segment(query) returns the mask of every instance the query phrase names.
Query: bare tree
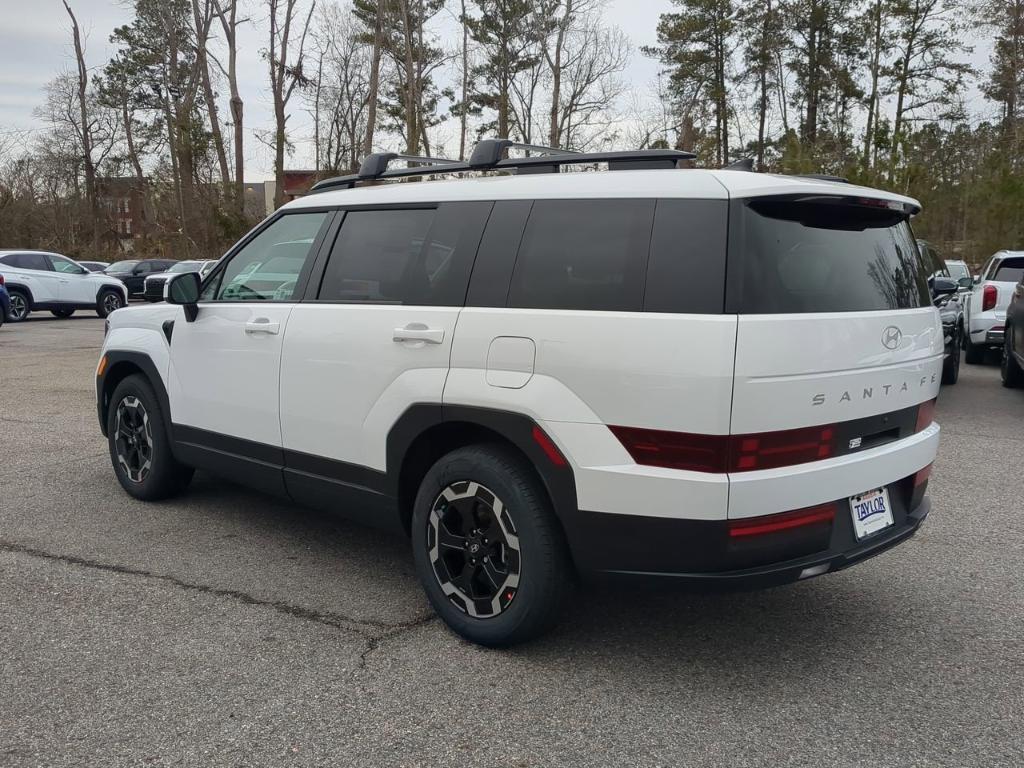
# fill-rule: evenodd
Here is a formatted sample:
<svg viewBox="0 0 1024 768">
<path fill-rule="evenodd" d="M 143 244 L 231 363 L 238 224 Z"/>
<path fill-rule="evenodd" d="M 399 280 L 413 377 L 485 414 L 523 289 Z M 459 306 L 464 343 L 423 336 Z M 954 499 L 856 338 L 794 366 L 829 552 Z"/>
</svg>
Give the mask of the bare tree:
<svg viewBox="0 0 1024 768">
<path fill-rule="evenodd" d="M 80 126 L 79 138 L 84 168 L 86 197 L 94 218 L 98 210 L 96 192 L 95 166 L 92 151 L 92 136 L 87 105 L 88 71 L 86 66 L 84 48 L 77 19 L 67 0 L 61 0 L 71 21 L 78 76 L 77 87 L 78 106 L 80 115 L 77 125 Z M 94 245 L 96 236 L 94 227 Z"/>
<path fill-rule="evenodd" d="M 270 43 L 268 59 L 275 120 L 274 148 L 275 152 L 275 208 L 284 203 L 284 159 L 287 140 L 286 125 L 288 119 L 287 106 L 296 86 L 307 82 L 303 70 L 305 44 L 315 4 L 311 4 L 304 23 L 298 13 L 298 0 L 268 0 L 270 24 Z M 294 61 L 289 61 L 289 48 L 294 51 Z"/>
<path fill-rule="evenodd" d="M 221 23 L 228 51 L 227 69 L 226 73 L 230 91 L 230 108 L 232 119 L 234 165 L 234 201 L 238 215 L 244 214 L 244 134 L 243 130 L 244 104 L 238 87 L 237 72 L 237 32 L 239 24 L 246 20 L 238 20 L 237 13 L 239 0 L 226 0 L 226 6 L 218 0 L 212 0 L 216 15 Z"/>
</svg>

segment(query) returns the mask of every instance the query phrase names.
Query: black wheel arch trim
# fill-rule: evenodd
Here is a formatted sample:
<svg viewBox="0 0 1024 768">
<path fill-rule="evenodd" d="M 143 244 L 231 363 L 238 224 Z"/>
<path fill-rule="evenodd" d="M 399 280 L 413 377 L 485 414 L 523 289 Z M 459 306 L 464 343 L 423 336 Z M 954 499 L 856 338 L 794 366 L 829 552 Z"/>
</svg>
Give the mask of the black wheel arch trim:
<svg viewBox="0 0 1024 768">
<path fill-rule="evenodd" d="M 12 291 L 18 291 L 27 295 L 30 310 L 35 309 L 35 300 L 31 290 L 28 286 L 22 283 L 6 280 L 5 285 L 9 293 Z"/>
<path fill-rule="evenodd" d="M 107 416 L 110 404 L 109 398 L 118 382 L 130 373 L 110 378 L 115 371 L 120 372 L 125 371 L 125 366 L 133 367 L 145 375 L 158 400 L 162 414 L 165 428 L 170 432 L 171 425 L 169 400 L 163 380 L 149 355 L 141 352 L 113 350 L 105 353 L 107 361 L 102 374 L 97 377 L 96 387 L 97 397 L 97 413 L 103 435 L 107 437 Z M 111 386 L 107 383 L 111 381 L 115 381 Z"/>
</svg>

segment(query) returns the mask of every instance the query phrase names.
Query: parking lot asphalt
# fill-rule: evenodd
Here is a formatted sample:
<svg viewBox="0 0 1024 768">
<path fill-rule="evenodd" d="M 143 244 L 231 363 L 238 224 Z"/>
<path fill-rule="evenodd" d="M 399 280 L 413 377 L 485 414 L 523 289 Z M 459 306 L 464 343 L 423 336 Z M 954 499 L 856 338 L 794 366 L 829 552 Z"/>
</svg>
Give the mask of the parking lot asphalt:
<svg viewBox="0 0 1024 768">
<path fill-rule="evenodd" d="M 114 478 L 96 420 L 92 382 L 104 322 L 85 314 L 61 322 L 42 315 L 0 328 L 0 766 L 377 766 L 1020 766 L 1024 760 L 1024 392 L 1001 389 L 995 366 L 963 366 L 960 384 L 943 390 L 937 407 L 943 440 L 930 485 L 934 511 L 917 537 L 901 547 L 844 572 L 764 592 L 710 595 L 589 589 L 581 593 L 553 635 L 510 651 L 485 650 L 460 641 L 432 615 L 414 575 L 407 543 L 200 475 L 185 496 L 168 503 L 144 504 L 125 495 Z"/>
</svg>

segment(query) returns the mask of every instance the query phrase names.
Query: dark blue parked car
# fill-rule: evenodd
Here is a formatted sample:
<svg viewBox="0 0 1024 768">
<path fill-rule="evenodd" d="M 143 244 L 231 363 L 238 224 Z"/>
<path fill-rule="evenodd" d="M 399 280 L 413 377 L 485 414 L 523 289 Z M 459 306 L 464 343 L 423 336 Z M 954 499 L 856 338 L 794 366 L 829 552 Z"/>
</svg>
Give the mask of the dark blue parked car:
<svg viewBox="0 0 1024 768">
<path fill-rule="evenodd" d="M 7 318 L 10 310 L 10 298 L 8 293 L 4 284 L 4 279 L 2 275 L 0 275 L 0 325 L 1 327 Z"/>
</svg>

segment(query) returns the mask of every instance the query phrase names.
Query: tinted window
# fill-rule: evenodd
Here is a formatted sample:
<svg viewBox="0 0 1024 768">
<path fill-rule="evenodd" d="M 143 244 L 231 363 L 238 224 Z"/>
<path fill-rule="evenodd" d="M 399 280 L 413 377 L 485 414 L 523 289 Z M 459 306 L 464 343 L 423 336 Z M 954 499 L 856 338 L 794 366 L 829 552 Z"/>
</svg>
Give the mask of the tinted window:
<svg viewBox="0 0 1024 768">
<path fill-rule="evenodd" d="M 730 245 L 730 269 L 739 272 L 733 285 L 738 292 L 730 301 L 741 313 L 806 313 L 904 309 L 931 305 L 926 278 L 931 269 L 923 265 L 910 227 L 901 213 L 882 208 L 842 204 L 837 201 L 809 202 L 778 198 L 764 198 L 737 205 L 738 224 Z"/>
<path fill-rule="evenodd" d="M 1024 258 L 1008 258 L 1003 260 L 996 269 L 992 278 L 994 281 L 1007 282 L 1019 282 L 1024 274 Z"/>
<path fill-rule="evenodd" d="M 724 200 L 665 199 L 657 202 L 644 299 L 644 311 L 690 313 L 722 313 L 725 287 L 728 203 Z"/>
<path fill-rule="evenodd" d="M 648 256 L 655 203 L 651 200 L 542 200 L 535 202 L 523 236 L 512 278 L 508 304 L 513 307 L 613 311 L 638 311 L 642 308 L 644 275 Z"/>
<path fill-rule="evenodd" d="M 6 262 L 11 266 L 18 268 L 35 270 L 50 271 L 51 269 L 50 263 L 44 254 L 34 253 L 28 253 L 24 254 L 14 254 L 8 257 Z"/>
<path fill-rule="evenodd" d="M 237 252 L 220 272 L 203 290 L 202 299 L 224 301 L 288 301 L 293 300 L 299 276 L 309 257 L 312 246 L 329 213 L 325 212 L 285 214 L 272 222 Z"/>
<path fill-rule="evenodd" d="M 319 300 L 447 306 L 460 306 L 464 303 L 470 272 L 490 203 L 454 203 L 428 209 L 400 209 L 353 211 L 347 213 L 331 251 L 318 296 Z"/>
</svg>

